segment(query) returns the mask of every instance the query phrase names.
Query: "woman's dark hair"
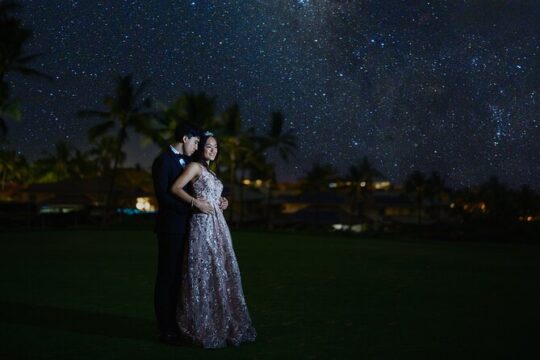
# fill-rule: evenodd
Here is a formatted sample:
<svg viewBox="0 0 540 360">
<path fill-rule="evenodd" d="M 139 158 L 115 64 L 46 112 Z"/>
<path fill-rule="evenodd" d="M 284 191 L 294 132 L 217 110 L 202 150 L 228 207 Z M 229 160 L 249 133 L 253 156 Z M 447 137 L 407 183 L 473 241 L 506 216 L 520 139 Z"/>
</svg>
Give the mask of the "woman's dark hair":
<svg viewBox="0 0 540 360">
<path fill-rule="evenodd" d="M 206 162 L 204 158 L 204 148 L 209 138 L 213 137 L 216 141 L 218 151 L 216 157 L 213 162 L 215 163 L 218 160 L 220 153 L 219 143 L 216 137 L 213 133 L 207 131 L 202 133 L 201 132 L 200 139 L 197 151 L 193 154 L 193 159 L 198 162 L 202 164 L 206 167 L 208 167 Z"/>
</svg>

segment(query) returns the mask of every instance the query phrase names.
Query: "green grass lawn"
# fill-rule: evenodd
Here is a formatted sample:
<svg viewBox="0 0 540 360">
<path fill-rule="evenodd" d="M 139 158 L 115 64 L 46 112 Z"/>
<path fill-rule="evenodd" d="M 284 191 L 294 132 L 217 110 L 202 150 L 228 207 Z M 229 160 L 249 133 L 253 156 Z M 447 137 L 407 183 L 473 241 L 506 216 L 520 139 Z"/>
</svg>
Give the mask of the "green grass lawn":
<svg viewBox="0 0 540 360">
<path fill-rule="evenodd" d="M 219 350 L 168 347 L 157 342 L 153 311 L 153 287 L 156 263 L 155 235 L 148 231 L 110 230 L 68 230 L 0 233 L 0 359 L 354 359 L 429 359 L 488 358 L 523 359 L 540 354 L 540 247 L 527 245 L 362 239 L 327 235 L 309 235 L 263 232 L 234 232 L 233 239 L 243 278 L 244 290 L 258 336 L 256 343 Z"/>
</svg>

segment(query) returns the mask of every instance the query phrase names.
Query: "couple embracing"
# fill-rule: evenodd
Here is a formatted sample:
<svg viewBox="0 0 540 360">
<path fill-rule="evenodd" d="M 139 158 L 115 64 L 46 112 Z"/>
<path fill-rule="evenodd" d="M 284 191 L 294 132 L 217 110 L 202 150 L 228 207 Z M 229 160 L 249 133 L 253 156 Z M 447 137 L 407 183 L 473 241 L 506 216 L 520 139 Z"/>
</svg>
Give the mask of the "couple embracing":
<svg viewBox="0 0 540 360">
<path fill-rule="evenodd" d="M 219 348 L 254 341 L 256 336 L 244 298 L 239 270 L 232 244 L 230 232 L 223 214 L 229 203 L 222 196 L 223 185 L 209 166 L 216 158 L 219 149 L 216 137 L 210 132 L 202 133 L 192 126 L 185 124 L 176 129 L 174 142 L 153 162 L 152 171 L 155 192 L 159 208 L 156 227 L 158 242 L 158 268 L 155 287 L 155 309 L 160 341 L 168 344 L 179 345 L 191 344 L 208 348 Z"/>
</svg>

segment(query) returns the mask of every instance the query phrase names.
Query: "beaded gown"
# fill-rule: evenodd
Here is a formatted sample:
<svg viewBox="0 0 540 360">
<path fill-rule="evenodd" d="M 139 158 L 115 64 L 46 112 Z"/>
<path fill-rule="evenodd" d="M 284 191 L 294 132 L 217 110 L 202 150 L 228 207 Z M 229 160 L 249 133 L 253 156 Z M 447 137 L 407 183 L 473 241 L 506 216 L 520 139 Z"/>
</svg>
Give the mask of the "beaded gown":
<svg viewBox="0 0 540 360">
<path fill-rule="evenodd" d="M 252 325 L 243 292 L 239 268 L 232 245 L 230 232 L 219 203 L 223 185 L 213 172 L 201 165 L 202 173 L 193 184 L 194 197 L 206 199 L 215 208 L 212 214 L 195 213 L 191 216 L 189 237 L 186 246 L 177 320 L 181 332 L 186 335 L 197 345 L 207 348 L 219 348 L 254 341 L 257 333 Z"/>
</svg>

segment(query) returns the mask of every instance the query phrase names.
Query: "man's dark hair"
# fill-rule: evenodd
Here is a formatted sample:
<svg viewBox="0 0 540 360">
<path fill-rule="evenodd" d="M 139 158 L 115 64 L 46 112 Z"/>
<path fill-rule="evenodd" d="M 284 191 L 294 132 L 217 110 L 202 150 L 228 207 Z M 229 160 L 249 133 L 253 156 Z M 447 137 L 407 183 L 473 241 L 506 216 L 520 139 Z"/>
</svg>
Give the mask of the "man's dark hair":
<svg viewBox="0 0 540 360">
<path fill-rule="evenodd" d="M 199 128 L 191 124 L 187 123 L 182 123 L 176 127 L 174 134 L 174 140 L 177 142 L 182 142 L 183 137 L 186 136 L 189 138 L 194 137 L 199 137 L 201 136 L 201 132 Z"/>
</svg>

